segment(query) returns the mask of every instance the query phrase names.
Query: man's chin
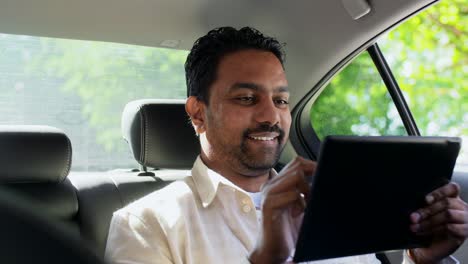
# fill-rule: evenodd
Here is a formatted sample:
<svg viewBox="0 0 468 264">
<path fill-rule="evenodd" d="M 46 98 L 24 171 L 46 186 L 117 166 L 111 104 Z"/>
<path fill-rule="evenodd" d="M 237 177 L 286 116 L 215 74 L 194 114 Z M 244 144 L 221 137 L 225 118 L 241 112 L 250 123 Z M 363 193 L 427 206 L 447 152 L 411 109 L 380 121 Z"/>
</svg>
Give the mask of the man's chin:
<svg viewBox="0 0 468 264">
<path fill-rule="evenodd" d="M 254 171 L 264 171 L 272 169 L 276 164 L 278 162 L 279 156 L 280 155 L 272 155 L 268 157 L 262 156 L 264 157 L 256 157 L 248 156 L 243 159 L 242 160 L 243 165 L 248 169 Z"/>
<path fill-rule="evenodd" d="M 241 151 L 239 154 L 239 159 L 244 167 L 249 170 L 253 172 L 261 172 L 269 170 L 273 168 L 277 164 L 282 148 L 279 143 L 278 143 L 273 146 L 262 147 L 254 146 L 247 144 L 243 144 L 241 147 Z"/>
</svg>

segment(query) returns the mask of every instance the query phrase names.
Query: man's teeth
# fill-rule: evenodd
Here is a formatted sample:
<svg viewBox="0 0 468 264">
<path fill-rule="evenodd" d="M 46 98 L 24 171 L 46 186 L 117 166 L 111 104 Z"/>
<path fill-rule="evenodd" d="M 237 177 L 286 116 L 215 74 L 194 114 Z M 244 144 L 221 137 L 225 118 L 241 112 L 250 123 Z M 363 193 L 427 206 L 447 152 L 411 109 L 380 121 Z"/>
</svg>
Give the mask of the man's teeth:
<svg viewBox="0 0 468 264">
<path fill-rule="evenodd" d="M 255 140 L 266 141 L 267 141 L 275 139 L 275 137 L 257 137 L 251 136 L 249 137 Z"/>
</svg>

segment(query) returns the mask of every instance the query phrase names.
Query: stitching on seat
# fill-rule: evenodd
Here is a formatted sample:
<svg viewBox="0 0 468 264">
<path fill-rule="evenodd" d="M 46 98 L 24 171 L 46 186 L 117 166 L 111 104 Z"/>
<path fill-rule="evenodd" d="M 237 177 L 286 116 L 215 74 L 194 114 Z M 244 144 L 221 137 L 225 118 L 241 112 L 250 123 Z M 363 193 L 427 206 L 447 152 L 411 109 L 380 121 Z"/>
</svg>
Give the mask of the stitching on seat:
<svg viewBox="0 0 468 264">
<path fill-rule="evenodd" d="M 144 127 L 142 130 L 143 135 L 142 136 L 142 137 L 144 141 L 144 149 L 143 164 L 147 164 L 146 163 L 147 159 L 147 151 L 148 147 L 147 144 L 148 144 L 146 136 L 148 132 L 147 130 L 148 126 L 148 121 L 146 117 L 145 113 L 143 113 L 143 117 Z M 142 112 L 146 111 L 146 110 L 143 106 L 142 108 Z M 144 166 L 146 165 L 142 165 Z"/>
<path fill-rule="evenodd" d="M 116 190 L 118 194 L 120 202 L 121 202 L 121 207 L 123 207 L 124 206 L 123 197 L 118 187 L 118 185 L 116 181 L 114 179 L 112 175 L 109 176 L 109 177 L 113 183 Z"/>
<path fill-rule="evenodd" d="M 65 136 L 67 141 L 67 148 L 66 152 L 67 162 L 65 166 L 60 175 L 60 179 L 58 180 L 63 181 L 66 177 L 66 176 L 70 169 L 71 165 L 71 161 L 72 157 L 71 152 L 72 152 L 71 147 L 71 143 L 69 138 Z"/>
<path fill-rule="evenodd" d="M 139 120 L 141 129 L 140 130 L 140 142 L 137 143 L 141 146 L 140 151 L 138 154 L 137 161 L 140 162 L 144 162 L 144 158 L 145 152 L 144 154 L 145 149 L 144 142 L 145 141 L 144 136 L 144 125 L 145 127 L 144 120 L 144 116 L 143 109 L 141 105 L 137 106 L 136 114 L 138 115 L 140 119 Z M 142 143 L 143 141 L 143 145 Z"/>
</svg>

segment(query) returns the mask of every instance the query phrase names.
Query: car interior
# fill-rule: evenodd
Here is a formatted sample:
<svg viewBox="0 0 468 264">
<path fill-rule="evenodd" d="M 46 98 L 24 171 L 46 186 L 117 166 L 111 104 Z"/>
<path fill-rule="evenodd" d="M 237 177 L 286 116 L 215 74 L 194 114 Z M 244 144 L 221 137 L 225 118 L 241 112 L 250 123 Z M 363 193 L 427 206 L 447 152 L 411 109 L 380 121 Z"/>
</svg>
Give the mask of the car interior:
<svg viewBox="0 0 468 264">
<path fill-rule="evenodd" d="M 361 53 L 377 42 L 379 37 L 438 1 L 424 0 L 388 1 L 382 0 L 302 1 L 250 1 L 208 0 L 187 2 L 166 0 L 144 1 L 105 0 L 101 1 L 0 0 L 0 33 L 119 43 L 183 50 L 189 50 L 196 39 L 215 27 L 229 25 L 237 28 L 251 26 L 286 43 L 286 68 L 291 94 L 290 104 L 293 118 L 290 139 L 280 158 L 277 170 L 298 154 L 316 161 L 320 148 L 320 140 L 310 123 L 310 107 L 332 78 Z M 140 198 L 190 174 L 190 170 L 200 150 L 198 140 L 186 114 L 183 99 L 142 98 L 138 100 L 128 100 L 120 115 L 120 135 L 125 141 L 137 167 L 133 168 L 119 167 L 106 171 L 73 171 L 72 165 L 75 154 L 74 142 L 63 129 L 46 123 L 16 124 L 0 123 L 0 209 L 5 215 L 2 234 L 7 234 L 0 239 L 0 262 L 5 263 L 43 263 L 49 257 L 49 263 L 71 263 L 72 258 L 81 263 L 98 263 L 103 260 L 109 226 L 113 212 Z M 461 186 L 463 200 L 468 202 L 468 170 L 455 170 L 452 179 Z M 468 242 L 453 255 L 462 262 L 468 261 Z M 384 252 L 390 263 L 401 263 L 402 252 Z M 36 258 L 20 257 L 22 253 Z M 34 251 L 36 247 L 45 248 L 41 251 Z M 160 90 L 166 87 L 153 87 Z"/>
<path fill-rule="evenodd" d="M 0 162 L 3 166 L 5 175 L 1 184 L 10 196 L 17 195 L 23 198 L 35 214 L 43 216 L 66 229 L 69 236 L 84 239 L 86 247 L 93 250 L 99 257 L 103 257 L 110 223 L 113 212 L 143 196 L 161 188 L 173 181 L 182 179 L 190 173 L 190 169 L 199 152 L 198 141 L 190 124 L 186 120 L 185 106 L 182 100 L 156 100 L 149 99 L 130 102 L 122 113 L 122 131 L 135 157 L 141 165 L 141 170 L 115 171 L 101 175 L 77 174 L 69 173 L 72 151 L 69 138 L 57 128 L 44 126 L 7 126 L 0 128 L 0 141 L 4 151 L 14 152 L 15 156 L 3 156 Z M 28 166 L 19 166 L 19 164 L 28 164 Z M 177 137 L 172 136 L 177 130 Z M 169 120 L 178 120 L 182 122 L 174 122 Z"/>
</svg>

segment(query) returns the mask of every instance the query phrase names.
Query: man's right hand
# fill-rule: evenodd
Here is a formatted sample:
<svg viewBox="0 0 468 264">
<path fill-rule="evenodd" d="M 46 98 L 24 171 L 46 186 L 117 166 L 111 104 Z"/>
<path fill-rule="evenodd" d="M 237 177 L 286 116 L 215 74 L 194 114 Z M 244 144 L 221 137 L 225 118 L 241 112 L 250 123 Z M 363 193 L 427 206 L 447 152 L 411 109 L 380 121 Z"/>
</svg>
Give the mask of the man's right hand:
<svg viewBox="0 0 468 264">
<path fill-rule="evenodd" d="M 310 191 L 309 178 L 314 175 L 316 167 L 316 162 L 305 159 L 301 157 L 297 157 L 286 165 L 277 177 L 269 180 L 262 188 L 263 197 L 262 210 L 262 227 L 254 249 L 249 256 L 249 260 L 254 264 L 265 263 L 284 263 L 288 258 L 295 245 L 307 198 Z"/>
</svg>

